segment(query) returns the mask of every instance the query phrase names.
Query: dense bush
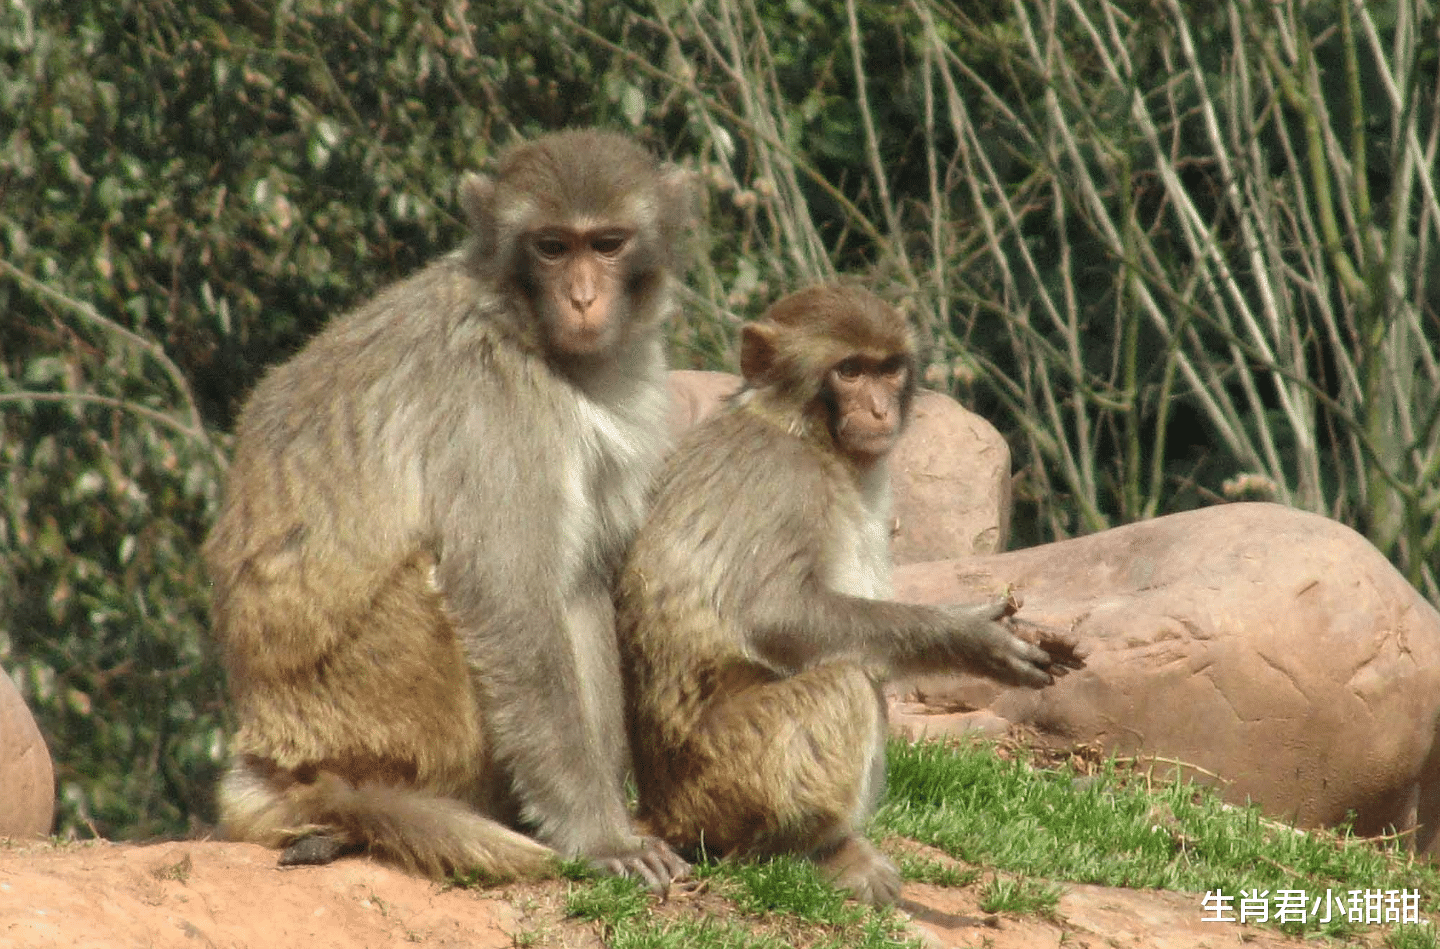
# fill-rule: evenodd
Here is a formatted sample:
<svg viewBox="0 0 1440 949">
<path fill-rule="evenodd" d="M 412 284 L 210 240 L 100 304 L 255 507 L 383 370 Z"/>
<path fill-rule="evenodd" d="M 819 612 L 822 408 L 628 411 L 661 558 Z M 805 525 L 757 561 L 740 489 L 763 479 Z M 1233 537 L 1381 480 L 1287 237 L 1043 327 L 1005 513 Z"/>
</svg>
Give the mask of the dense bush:
<svg viewBox="0 0 1440 949">
<path fill-rule="evenodd" d="M 693 169 L 707 196 L 710 236 L 672 340 L 677 365 L 726 366 L 735 325 L 785 289 L 841 272 L 860 274 L 909 306 L 932 343 L 930 382 L 969 399 L 1009 436 L 1019 467 L 1018 544 L 1036 543 L 1228 497 L 1258 494 L 1331 515 L 1359 527 L 1433 600 L 1440 602 L 1440 309 L 1436 20 L 1419 0 L 1382 6 L 1322 0 L 1295 8 L 1242 0 L 1018 0 L 1010 4 L 865 4 L 844 0 L 651 2 L 306 0 L 283 4 L 14 1 L 0 9 L 0 594 L 0 658 L 36 711 L 59 767 L 62 830 L 123 836 L 181 831 L 210 817 L 208 792 L 224 753 L 222 680 L 204 641 L 206 590 L 196 551 L 215 509 L 235 409 L 262 370 L 300 345 L 325 319 L 459 241 L 453 182 L 513 138 L 574 123 L 618 126 Z"/>
</svg>

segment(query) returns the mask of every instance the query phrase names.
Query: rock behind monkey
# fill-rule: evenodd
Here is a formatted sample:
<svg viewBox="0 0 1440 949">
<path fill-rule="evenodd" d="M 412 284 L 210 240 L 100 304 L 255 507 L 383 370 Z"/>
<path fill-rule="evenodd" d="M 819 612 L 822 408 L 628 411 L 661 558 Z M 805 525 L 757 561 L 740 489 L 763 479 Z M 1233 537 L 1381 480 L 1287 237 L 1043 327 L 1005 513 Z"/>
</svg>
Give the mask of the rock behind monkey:
<svg viewBox="0 0 1440 949">
<path fill-rule="evenodd" d="M 232 837 L 286 849 L 281 862 L 323 862 L 365 849 L 430 876 L 468 867 L 501 876 L 538 872 L 557 851 L 660 886 L 687 868 L 662 844 L 633 833 L 621 789 L 627 764 L 611 593 L 617 567 L 642 515 L 647 485 L 666 447 L 662 324 L 670 312 L 690 205 L 682 177 L 619 135 L 577 130 L 546 136 L 506 152 L 494 179 L 468 175 L 459 189 L 472 234 L 463 246 L 339 319 L 260 383 L 241 414 L 225 503 L 204 551 L 214 586 L 213 616 L 238 722 L 231 765 L 218 794 L 222 823 Z"/>
</svg>

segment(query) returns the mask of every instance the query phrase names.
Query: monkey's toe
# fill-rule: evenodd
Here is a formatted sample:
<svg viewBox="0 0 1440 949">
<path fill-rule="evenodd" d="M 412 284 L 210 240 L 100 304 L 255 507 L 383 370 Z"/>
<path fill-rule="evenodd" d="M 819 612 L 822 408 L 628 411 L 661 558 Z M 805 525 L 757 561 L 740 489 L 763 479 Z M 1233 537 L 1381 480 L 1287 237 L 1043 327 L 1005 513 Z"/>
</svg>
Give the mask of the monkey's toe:
<svg viewBox="0 0 1440 949">
<path fill-rule="evenodd" d="M 898 868 L 866 839 L 857 835 L 842 839 L 831 851 L 814 856 L 822 873 L 838 888 L 848 891 L 855 900 L 876 906 L 894 905 L 899 899 L 902 880 Z"/>
<path fill-rule="evenodd" d="M 650 891 L 663 894 L 672 883 L 687 878 L 691 870 L 690 865 L 670 848 L 668 844 L 659 838 L 645 837 L 639 850 L 616 856 L 594 859 L 590 861 L 597 871 L 611 875 L 634 877 L 643 882 Z"/>
</svg>

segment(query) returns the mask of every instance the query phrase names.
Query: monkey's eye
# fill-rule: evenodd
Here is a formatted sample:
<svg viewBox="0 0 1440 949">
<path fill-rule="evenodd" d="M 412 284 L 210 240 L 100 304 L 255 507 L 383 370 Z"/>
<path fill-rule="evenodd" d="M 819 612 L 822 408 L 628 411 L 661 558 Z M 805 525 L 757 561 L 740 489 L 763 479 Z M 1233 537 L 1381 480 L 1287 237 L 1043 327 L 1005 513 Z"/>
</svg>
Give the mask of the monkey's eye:
<svg viewBox="0 0 1440 949">
<path fill-rule="evenodd" d="M 607 257 L 612 257 L 618 254 L 625 246 L 627 242 L 627 236 L 622 234 L 602 234 L 594 237 L 591 241 L 591 247 L 597 253 Z"/>
<path fill-rule="evenodd" d="M 557 236 L 540 236 L 534 242 L 535 249 L 540 256 L 548 260 L 554 260 L 563 256 L 569 250 L 566 242 Z"/>
<path fill-rule="evenodd" d="M 893 356 L 880 363 L 879 371 L 883 376 L 893 377 L 901 374 L 907 366 L 904 357 Z"/>
<path fill-rule="evenodd" d="M 863 368 L 859 359 L 855 358 L 851 358 L 842 361 L 836 367 L 836 371 L 839 376 L 847 381 L 851 381 L 859 377 L 862 373 Z"/>
</svg>

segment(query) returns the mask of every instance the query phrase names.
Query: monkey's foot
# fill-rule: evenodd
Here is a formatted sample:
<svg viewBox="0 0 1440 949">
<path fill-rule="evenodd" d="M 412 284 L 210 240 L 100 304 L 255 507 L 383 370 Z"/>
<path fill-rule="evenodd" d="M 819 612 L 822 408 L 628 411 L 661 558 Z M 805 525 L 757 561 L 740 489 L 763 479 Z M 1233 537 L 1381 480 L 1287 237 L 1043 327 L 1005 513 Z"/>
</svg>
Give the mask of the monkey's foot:
<svg viewBox="0 0 1440 949">
<path fill-rule="evenodd" d="M 299 839 L 285 848 L 278 860 L 279 866 L 325 865 L 333 862 L 341 857 L 358 853 L 363 849 L 362 845 L 325 834 L 313 834 Z"/>
<path fill-rule="evenodd" d="M 823 874 L 837 887 L 849 891 L 855 899 L 876 906 L 893 905 L 900 898 L 901 878 L 898 868 L 864 837 L 850 836 L 841 840 L 834 848 L 815 855 L 814 859 Z"/>
<path fill-rule="evenodd" d="M 639 837 L 640 845 L 637 849 L 605 857 L 592 857 L 590 861 L 593 867 L 600 872 L 612 875 L 634 877 L 642 881 L 654 893 L 664 893 L 672 883 L 687 878 L 691 869 L 690 865 L 673 851 L 668 844 L 658 837 Z"/>
</svg>

